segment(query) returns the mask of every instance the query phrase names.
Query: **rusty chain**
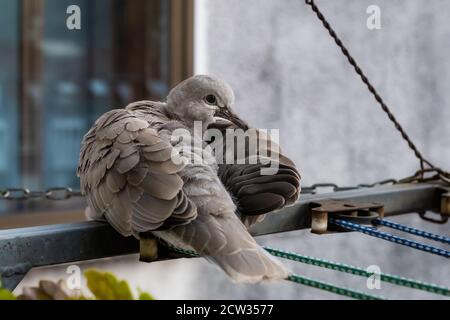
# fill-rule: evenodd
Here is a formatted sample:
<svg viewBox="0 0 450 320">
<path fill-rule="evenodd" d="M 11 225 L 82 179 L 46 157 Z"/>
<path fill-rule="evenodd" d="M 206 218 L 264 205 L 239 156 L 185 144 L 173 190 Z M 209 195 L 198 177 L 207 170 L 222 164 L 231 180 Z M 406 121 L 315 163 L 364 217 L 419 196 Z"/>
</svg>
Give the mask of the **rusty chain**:
<svg viewBox="0 0 450 320">
<path fill-rule="evenodd" d="M 371 188 L 379 186 L 387 185 L 392 184 L 399 183 L 399 180 L 393 179 L 387 179 L 373 183 L 366 183 L 358 184 L 354 186 L 339 186 L 334 183 L 317 183 L 307 187 L 302 187 L 301 194 L 317 194 L 320 189 L 327 188 L 331 188 L 335 192 L 351 190 L 359 189 L 364 188 Z"/>
<path fill-rule="evenodd" d="M 358 189 L 363 188 L 371 188 L 384 185 L 406 183 L 414 183 L 434 181 L 441 180 L 449 184 L 450 184 L 450 180 L 444 176 L 442 178 L 440 171 L 436 168 L 429 168 L 419 170 L 411 176 L 405 178 L 399 179 L 389 178 L 391 179 L 386 179 L 372 183 L 364 183 L 358 184 L 354 186 L 340 186 L 335 183 L 317 183 L 307 187 L 302 187 L 302 193 L 309 194 L 315 194 L 322 188 L 331 188 L 335 192 Z"/>
<path fill-rule="evenodd" d="M 32 191 L 27 188 L 12 188 L 0 189 L 0 200 L 20 200 L 43 199 L 59 201 L 75 197 L 84 197 L 79 190 L 75 190 L 69 187 L 54 187 L 41 191 Z M 362 188 L 368 188 L 390 184 L 400 183 L 403 180 L 389 179 L 384 180 L 369 184 L 368 183 L 364 183 L 353 186 L 339 186 L 334 183 L 317 183 L 310 186 L 302 187 L 302 194 L 316 194 L 320 189 L 327 188 L 331 188 L 335 192 L 359 189 Z"/>
<path fill-rule="evenodd" d="M 386 179 L 372 183 L 363 183 L 352 186 L 340 186 L 335 183 L 330 183 L 326 182 L 320 183 L 316 183 L 310 186 L 302 187 L 301 194 L 316 194 L 320 189 L 331 188 L 335 192 L 359 189 L 362 188 L 371 188 L 385 185 L 401 183 L 413 183 L 437 180 L 439 175 L 435 169 L 425 169 L 424 172 L 420 170 L 413 175 L 399 180 L 391 178 L 392 179 Z M 12 188 L 0 189 L 0 200 L 21 200 L 40 199 L 44 198 L 48 200 L 53 200 L 57 201 L 64 200 L 75 197 L 83 197 L 81 191 L 67 187 L 54 187 L 46 189 L 45 191 L 31 191 L 27 188 Z M 434 173 L 436 174 L 429 177 L 421 177 L 422 173 Z"/>
<path fill-rule="evenodd" d="M 75 190 L 69 187 L 54 187 L 41 191 L 31 191 L 26 188 L 14 188 L 0 189 L 0 200 L 9 200 L 22 201 L 29 200 L 44 199 L 54 201 L 69 200 L 67 199 L 78 197 L 84 197 L 79 190 Z M 435 175 L 428 178 L 422 178 L 418 172 L 415 175 L 401 180 L 391 179 L 387 179 L 369 184 L 360 184 L 353 186 L 339 186 L 334 183 L 317 183 L 307 187 L 302 187 L 301 194 L 317 194 L 321 188 L 332 188 L 333 192 L 352 190 L 363 188 L 371 188 L 386 185 L 400 183 L 405 183 L 422 182 L 436 179 Z M 427 221 L 440 224 L 447 222 L 448 218 L 441 215 L 440 219 L 431 218 L 426 216 L 426 212 L 418 212 L 421 218 Z M 431 169 L 426 170 L 431 172 Z"/>
</svg>

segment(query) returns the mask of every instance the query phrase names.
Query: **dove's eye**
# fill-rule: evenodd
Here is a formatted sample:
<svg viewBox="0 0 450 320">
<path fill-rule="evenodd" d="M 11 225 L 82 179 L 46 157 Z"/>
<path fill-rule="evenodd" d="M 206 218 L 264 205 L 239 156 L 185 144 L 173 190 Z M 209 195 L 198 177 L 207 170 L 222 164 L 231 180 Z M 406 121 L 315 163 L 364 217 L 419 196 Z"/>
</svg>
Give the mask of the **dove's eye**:
<svg viewBox="0 0 450 320">
<path fill-rule="evenodd" d="M 206 103 L 212 105 L 216 105 L 217 101 L 217 100 L 216 96 L 210 94 L 210 95 L 205 96 L 204 100 L 205 100 Z"/>
</svg>

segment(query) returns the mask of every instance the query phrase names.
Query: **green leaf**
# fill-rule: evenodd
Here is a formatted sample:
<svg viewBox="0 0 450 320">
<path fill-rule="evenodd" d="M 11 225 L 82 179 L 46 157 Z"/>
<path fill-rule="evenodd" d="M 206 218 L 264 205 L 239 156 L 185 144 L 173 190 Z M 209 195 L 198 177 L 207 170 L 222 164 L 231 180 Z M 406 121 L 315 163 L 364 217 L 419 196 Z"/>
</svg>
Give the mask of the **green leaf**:
<svg viewBox="0 0 450 320">
<path fill-rule="evenodd" d="M 139 300 L 156 300 L 155 297 L 153 297 L 150 293 L 141 291 L 138 288 L 139 294 Z"/>
<path fill-rule="evenodd" d="M 108 272 L 101 272 L 94 269 L 90 269 L 83 272 L 87 280 L 87 285 L 97 300 L 134 300 L 133 295 L 126 281 L 119 281 L 112 273 Z"/>
<path fill-rule="evenodd" d="M 16 300 L 16 298 L 9 290 L 2 288 L 0 288 L 0 300 Z"/>
</svg>

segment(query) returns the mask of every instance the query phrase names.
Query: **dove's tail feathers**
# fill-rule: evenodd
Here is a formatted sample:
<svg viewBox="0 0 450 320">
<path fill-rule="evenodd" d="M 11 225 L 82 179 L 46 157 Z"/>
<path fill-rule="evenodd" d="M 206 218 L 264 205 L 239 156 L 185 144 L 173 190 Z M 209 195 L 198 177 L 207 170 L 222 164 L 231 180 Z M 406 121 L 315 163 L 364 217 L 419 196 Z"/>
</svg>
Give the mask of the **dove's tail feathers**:
<svg viewBox="0 0 450 320">
<path fill-rule="evenodd" d="M 290 274 L 286 267 L 279 261 L 264 250 L 254 239 L 249 233 L 234 211 L 211 214 L 199 214 L 196 219 L 185 225 L 177 226 L 169 230 L 152 232 L 157 236 L 162 238 L 173 245 L 186 249 L 194 250 L 202 256 L 220 267 L 229 276 L 236 282 L 250 283 L 254 283 L 266 280 L 279 280 L 284 279 Z"/>
<path fill-rule="evenodd" d="M 234 211 L 220 215 L 209 215 L 201 217 L 196 221 L 205 223 L 210 231 L 211 237 L 204 248 L 200 251 L 206 258 L 219 266 L 229 276 L 236 282 L 243 283 L 254 283 L 267 280 L 278 280 L 285 279 L 290 273 L 283 264 L 277 259 L 265 251 L 255 240 L 250 234 L 238 217 Z M 202 246 L 206 242 L 201 242 Z"/>
<path fill-rule="evenodd" d="M 263 214 L 261 215 L 243 215 L 241 216 L 241 220 L 244 225 L 247 229 L 254 225 L 255 224 L 261 222 L 265 219 L 265 215 Z"/>
<path fill-rule="evenodd" d="M 238 283 L 255 283 L 263 281 L 278 280 L 286 279 L 290 273 L 285 266 L 275 258 L 273 257 L 262 248 L 255 244 L 254 248 L 247 248 L 239 249 L 229 254 L 210 256 L 206 258 L 219 266 L 234 281 Z"/>
</svg>

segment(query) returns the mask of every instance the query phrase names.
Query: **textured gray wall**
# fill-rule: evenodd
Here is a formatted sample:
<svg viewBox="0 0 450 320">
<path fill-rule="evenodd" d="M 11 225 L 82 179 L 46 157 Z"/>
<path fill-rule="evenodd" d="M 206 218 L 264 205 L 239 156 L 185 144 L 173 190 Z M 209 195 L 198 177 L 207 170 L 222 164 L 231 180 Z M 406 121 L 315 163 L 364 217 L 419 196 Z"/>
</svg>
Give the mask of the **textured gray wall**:
<svg viewBox="0 0 450 320">
<path fill-rule="evenodd" d="M 207 58 L 202 69 L 229 82 L 236 91 L 236 110 L 254 126 L 265 128 L 280 128 L 281 146 L 296 162 L 300 168 L 305 185 L 317 182 L 330 181 L 345 185 L 379 180 L 390 177 L 399 178 L 412 174 L 418 168 L 418 162 L 400 137 L 308 6 L 299 0 L 205 0 L 207 23 L 206 42 Z M 318 5 L 367 74 L 421 150 L 436 164 L 450 168 L 450 24 L 450 2 L 442 0 L 426 1 L 420 0 L 384 1 L 340 0 L 317 0 Z M 318 237 L 307 232 L 296 232 L 264 238 L 263 243 L 311 255 L 366 267 L 371 264 L 378 264 L 383 271 L 450 285 L 450 270 L 445 259 L 356 234 L 334 235 Z M 226 280 L 210 282 L 202 286 L 207 293 L 198 290 L 197 297 L 252 298 L 332 298 L 336 296 L 289 284 L 270 286 L 257 286 L 253 289 L 243 290 L 229 284 Z M 297 272 L 333 282 L 366 290 L 364 278 L 356 279 L 334 272 L 302 266 L 294 266 Z M 414 290 L 401 290 L 384 285 L 382 292 L 372 292 L 391 297 L 407 298 L 434 297 Z M 373 3 L 381 8 L 381 30 L 371 30 L 366 27 L 367 7 Z M 449 235 L 449 225 L 437 227 L 421 221 L 413 214 L 396 219 L 402 222 Z"/>
<path fill-rule="evenodd" d="M 237 100 L 236 110 L 254 126 L 281 129 L 281 144 L 300 167 L 305 185 L 321 181 L 333 181 L 343 185 L 368 182 L 389 177 L 400 178 L 413 173 L 419 164 L 350 67 L 308 7 L 300 0 L 206 0 L 199 4 L 206 21 L 202 56 L 203 70 L 223 78 L 235 88 Z M 317 0 L 318 4 L 392 109 L 420 148 L 435 163 L 450 169 L 450 23 L 450 1 L 440 0 L 365 1 L 361 0 Z M 335 299 L 339 296 L 289 283 L 257 285 L 234 285 L 213 266 L 199 259 L 155 263 L 149 265 L 136 262 L 136 255 L 123 259 L 111 259 L 99 264 L 85 263 L 83 267 L 94 266 L 110 270 L 131 281 L 133 287 L 149 290 L 159 298 L 214 298 Z M 383 271 L 450 286 L 450 270 L 446 259 L 354 233 L 318 236 L 303 231 L 258 238 L 262 244 L 364 267 L 375 264 Z M 298 264 L 289 264 L 296 273 L 367 291 L 365 279 Z M 370 292 L 392 298 L 443 298 L 415 290 L 407 290 L 382 283 L 382 290 Z M 400 222 L 449 235 L 449 224 L 437 226 L 422 222 L 415 214 L 395 218 Z M 382 30 L 369 31 L 366 27 L 366 9 L 371 3 L 381 7 Z M 65 276 L 64 268 L 37 270 L 28 276 L 26 284 L 35 283 L 39 277 L 59 278 Z"/>
<path fill-rule="evenodd" d="M 236 109 L 255 126 L 281 129 L 281 140 L 286 152 L 294 158 L 302 170 L 305 184 L 330 180 L 344 184 L 371 181 L 388 177 L 400 178 L 410 174 L 417 168 L 417 162 L 407 147 L 358 78 L 310 9 L 301 0 L 221 0 L 206 1 L 208 21 L 207 44 L 208 56 L 207 71 L 225 79 L 235 88 L 237 99 Z M 434 162 L 443 166 L 450 166 L 450 97 L 449 88 L 450 66 L 450 27 L 449 22 L 450 2 L 443 0 L 428 1 L 416 0 L 400 1 L 322 0 L 317 3 L 355 57 L 420 148 Z M 366 26 L 366 8 L 371 4 L 376 4 L 381 8 L 382 30 L 368 30 Z"/>
</svg>

